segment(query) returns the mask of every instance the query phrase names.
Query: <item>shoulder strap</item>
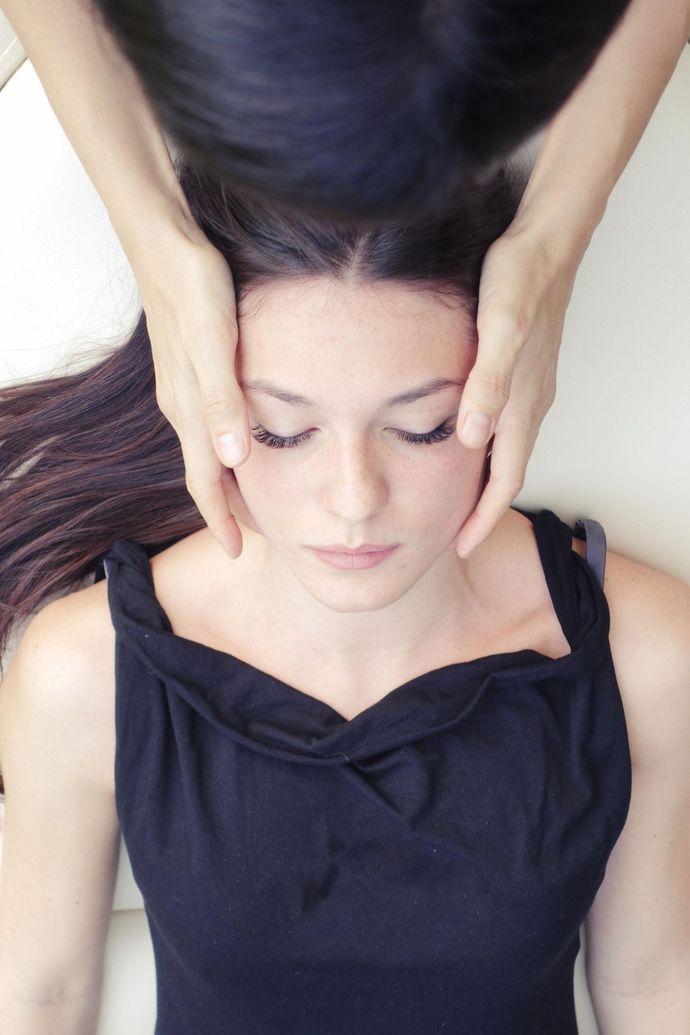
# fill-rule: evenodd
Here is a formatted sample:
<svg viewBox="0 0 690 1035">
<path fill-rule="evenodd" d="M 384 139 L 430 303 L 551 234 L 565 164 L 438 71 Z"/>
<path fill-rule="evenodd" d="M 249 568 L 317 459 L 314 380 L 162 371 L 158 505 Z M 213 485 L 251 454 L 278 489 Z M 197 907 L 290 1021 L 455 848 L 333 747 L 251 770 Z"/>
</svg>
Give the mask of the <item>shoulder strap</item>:
<svg viewBox="0 0 690 1035">
<path fill-rule="evenodd" d="M 594 519 L 580 519 L 575 522 L 574 536 L 579 539 L 584 539 L 586 543 L 586 558 L 587 562 L 593 570 L 602 586 L 604 582 L 604 577 L 607 545 L 605 532 L 601 524 Z"/>
<path fill-rule="evenodd" d="M 97 558 L 94 576 L 94 585 L 107 577 L 107 563 L 104 556 L 102 555 Z"/>
</svg>

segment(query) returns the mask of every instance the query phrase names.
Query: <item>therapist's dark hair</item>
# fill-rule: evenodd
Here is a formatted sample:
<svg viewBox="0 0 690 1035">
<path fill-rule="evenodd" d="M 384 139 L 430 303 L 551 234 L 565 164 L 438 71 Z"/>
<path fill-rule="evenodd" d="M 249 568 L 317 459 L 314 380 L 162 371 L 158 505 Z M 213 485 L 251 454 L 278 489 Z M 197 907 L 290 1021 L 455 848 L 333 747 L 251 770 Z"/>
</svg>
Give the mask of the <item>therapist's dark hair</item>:
<svg viewBox="0 0 690 1035">
<path fill-rule="evenodd" d="M 400 217 L 436 204 L 455 183 L 482 176 L 552 118 L 590 68 L 630 0 L 221 0 L 95 0 L 95 6 L 137 72 L 168 137 L 193 161 L 242 188 L 315 214 L 374 220 Z"/>
<path fill-rule="evenodd" d="M 94 569 L 94 562 L 118 537 L 139 541 L 152 554 L 205 525 L 187 489 L 183 457 L 177 434 L 157 406 L 154 364 L 143 311 L 128 341 L 106 354 L 100 349 L 97 362 L 66 376 L 46 377 L 0 388 L 0 655 L 14 623 L 32 614 L 46 599 L 75 589 Z M 279 278 L 324 276 L 364 282 L 394 281 L 447 296 L 448 304 L 465 306 L 475 318 L 481 268 L 486 251 L 512 221 L 519 198 L 519 184 L 503 169 L 488 182 L 456 193 L 441 213 L 384 227 L 366 229 L 294 213 L 240 193 L 188 164 L 177 170 L 192 213 L 208 238 L 226 259 L 233 273 L 240 325 L 249 288 Z M 261 304 L 259 293 L 250 305 Z"/>
</svg>

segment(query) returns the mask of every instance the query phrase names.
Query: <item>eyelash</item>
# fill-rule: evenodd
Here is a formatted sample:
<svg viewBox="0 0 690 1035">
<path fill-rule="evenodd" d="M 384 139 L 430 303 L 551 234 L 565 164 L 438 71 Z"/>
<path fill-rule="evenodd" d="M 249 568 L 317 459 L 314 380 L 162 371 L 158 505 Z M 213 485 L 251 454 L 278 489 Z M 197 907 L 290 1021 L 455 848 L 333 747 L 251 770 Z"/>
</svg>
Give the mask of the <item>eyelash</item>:
<svg viewBox="0 0 690 1035">
<path fill-rule="evenodd" d="M 250 429 L 255 440 L 272 448 L 294 448 L 311 437 L 311 432 L 307 431 L 296 436 L 282 437 L 275 435 L 259 425 Z M 398 430 L 394 433 L 402 440 L 412 444 L 421 444 L 428 445 L 443 441 L 451 436 L 455 429 L 455 423 L 451 421 L 446 421 L 428 434 L 416 434 Z"/>
</svg>

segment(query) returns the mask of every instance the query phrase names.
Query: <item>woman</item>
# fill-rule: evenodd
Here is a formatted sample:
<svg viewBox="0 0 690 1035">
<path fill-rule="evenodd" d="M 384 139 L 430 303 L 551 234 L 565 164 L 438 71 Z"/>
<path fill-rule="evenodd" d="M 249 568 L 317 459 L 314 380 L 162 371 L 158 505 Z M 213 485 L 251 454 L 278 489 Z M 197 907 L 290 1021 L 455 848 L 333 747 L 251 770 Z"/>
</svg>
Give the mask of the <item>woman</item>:
<svg viewBox="0 0 690 1035">
<path fill-rule="evenodd" d="M 487 459 L 459 443 L 453 428 L 461 391 L 475 356 L 477 294 L 482 257 L 513 216 L 516 194 L 504 174 L 455 196 L 445 214 L 371 231 L 295 217 L 231 191 L 187 167 L 181 183 L 194 217 L 234 270 L 239 316 L 238 380 L 243 386 L 255 443 L 250 459 L 227 482 L 246 547 L 232 562 L 189 504 L 178 441 L 158 412 L 144 319 L 124 348 L 88 372 L 4 391 L 0 411 L 5 458 L 0 557 L 4 623 L 98 566 L 108 578 L 50 603 L 29 623 L 0 693 L 0 761 L 6 784 L 6 831 L 0 893 L 0 1013 L 8 1030 L 90 1031 L 95 1023 L 120 828 L 146 905 L 156 957 L 159 1035 L 290 1032 L 467 1031 L 482 1035 L 577 1031 L 571 984 L 581 922 L 587 917 L 589 991 L 606 1034 L 660 1030 L 681 1034 L 690 1012 L 687 970 L 690 927 L 682 896 L 690 856 L 686 827 L 690 589 L 679 581 L 609 553 L 597 523 L 587 524 L 585 545 L 554 514 L 508 511 L 493 534 L 465 561 L 454 551 L 457 534 L 482 489 Z"/>
<path fill-rule="evenodd" d="M 349 78 L 335 80 L 330 9 L 323 2 L 261 7 L 255 0 L 182 4 L 65 0 L 60 4 L 5 0 L 1 3 L 26 47 L 56 113 L 104 202 L 138 281 L 153 348 L 158 402 L 181 440 L 190 492 L 209 527 L 232 557 L 241 551 L 241 537 L 223 489 L 222 464 L 235 468 L 247 456 L 250 443 L 244 399 L 233 373 L 237 334 L 231 273 L 193 219 L 176 179 L 161 124 L 209 167 L 234 159 L 231 176 L 262 190 L 343 207 L 380 219 L 385 206 L 427 202 L 458 169 L 475 169 L 506 152 L 551 116 L 542 147 L 516 218 L 487 255 L 480 290 L 478 357 L 463 396 L 457 427 L 465 445 L 481 449 L 494 436 L 492 475 L 458 539 L 458 553 L 466 557 L 491 532 L 519 490 L 539 425 L 551 403 L 564 316 L 579 264 L 616 184 L 690 36 L 689 0 L 633 0 L 609 40 L 608 35 L 626 6 L 624 0 L 579 0 L 568 5 L 460 2 L 379 3 L 336 7 L 337 71 L 350 70 Z M 276 140 L 293 141 L 281 154 L 268 150 Z M 277 113 L 284 116 L 278 128 L 264 125 Z M 101 13 L 118 40 L 101 23 Z"/>
</svg>

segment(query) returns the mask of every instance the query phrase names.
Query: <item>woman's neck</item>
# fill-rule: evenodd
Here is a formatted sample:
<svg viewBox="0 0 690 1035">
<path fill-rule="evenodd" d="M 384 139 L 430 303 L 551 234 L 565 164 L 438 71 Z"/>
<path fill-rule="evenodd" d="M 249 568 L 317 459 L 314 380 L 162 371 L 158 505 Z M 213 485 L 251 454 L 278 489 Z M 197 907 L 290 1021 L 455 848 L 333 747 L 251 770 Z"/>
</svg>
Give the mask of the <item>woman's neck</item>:
<svg viewBox="0 0 690 1035">
<path fill-rule="evenodd" d="M 345 717 L 353 717 L 387 692 L 421 674 L 454 663 L 530 647 L 556 658 L 569 650 L 550 599 L 530 521 L 510 510 L 493 534 L 463 562 L 450 549 L 401 597 L 385 608 L 347 613 L 330 609 L 314 598 L 256 534 L 247 531 L 243 553 L 231 561 L 206 527 L 152 558 L 156 591 L 176 633 L 236 657 L 310 695 L 326 701 Z"/>
<path fill-rule="evenodd" d="M 478 628 L 486 624 L 487 617 L 477 588 L 481 583 L 481 550 L 477 550 L 468 560 L 460 560 L 451 547 L 399 597 L 383 607 L 367 610 L 337 610 L 325 604 L 305 588 L 284 561 L 261 536 L 242 530 L 245 537 L 243 584 L 252 587 L 249 605 L 253 610 L 257 628 L 270 637 L 272 651 L 310 659 L 314 665 L 358 686 L 383 672 L 406 671 L 414 660 L 436 659 L 454 643 L 462 654 L 463 640 L 476 643 Z M 236 612 L 237 597 L 234 591 L 228 596 L 228 609 Z"/>
</svg>

